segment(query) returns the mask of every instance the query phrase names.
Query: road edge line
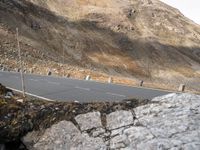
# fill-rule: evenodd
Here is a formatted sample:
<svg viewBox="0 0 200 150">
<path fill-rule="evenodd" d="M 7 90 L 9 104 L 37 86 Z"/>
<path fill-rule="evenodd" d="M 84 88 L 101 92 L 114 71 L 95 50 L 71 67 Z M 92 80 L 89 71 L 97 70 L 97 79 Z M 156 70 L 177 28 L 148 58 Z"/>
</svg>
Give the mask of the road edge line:
<svg viewBox="0 0 200 150">
<path fill-rule="evenodd" d="M 24 93 L 27 94 L 27 95 L 35 97 L 41 99 L 52 102 L 55 102 L 55 100 L 54 100 L 40 96 L 26 92 Z M 5 87 L 7 88 L 14 91 L 21 93 L 23 92 L 21 91 L 7 86 Z"/>
</svg>

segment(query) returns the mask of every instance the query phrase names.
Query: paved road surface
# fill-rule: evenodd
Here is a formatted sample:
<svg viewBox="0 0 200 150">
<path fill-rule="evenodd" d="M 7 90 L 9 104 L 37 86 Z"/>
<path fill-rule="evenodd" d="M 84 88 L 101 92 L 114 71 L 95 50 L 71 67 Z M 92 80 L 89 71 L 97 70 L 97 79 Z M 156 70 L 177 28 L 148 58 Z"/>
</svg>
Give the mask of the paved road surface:
<svg viewBox="0 0 200 150">
<path fill-rule="evenodd" d="M 78 101 L 82 102 L 91 101 L 108 101 L 115 100 L 117 101 L 125 99 L 136 98 L 141 98 L 150 99 L 154 97 L 164 95 L 170 93 L 165 91 L 131 87 L 113 84 L 108 84 L 91 81 L 86 81 L 73 79 L 54 77 L 47 76 L 33 75 L 25 74 L 25 84 L 27 92 L 33 94 L 50 99 L 54 100 L 69 101 Z M 19 73 L 7 72 L 0 72 L 0 83 L 6 86 L 16 89 L 21 90 L 20 75 Z"/>
</svg>

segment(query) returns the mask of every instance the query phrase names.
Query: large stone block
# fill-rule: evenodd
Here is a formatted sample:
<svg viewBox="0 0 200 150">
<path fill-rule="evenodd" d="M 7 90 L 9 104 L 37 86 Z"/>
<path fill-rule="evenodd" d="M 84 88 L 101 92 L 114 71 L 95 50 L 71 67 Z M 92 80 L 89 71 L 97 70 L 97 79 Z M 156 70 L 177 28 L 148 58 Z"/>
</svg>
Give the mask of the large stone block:
<svg viewBox="0 0 200 150">
<path fill-rule="evenodd" d="M 108 115 L 107 116 L 107 128 L 111 130 L 114 129 L 130 125 L 131 124 L 133 124 L 133 116 L 131 112 L 130 111 L 126 111 L 120 110 L 122 111 L 117 111 L 112 113 Z"/>
<path fill-rule="evenodd" d="M 92 149 L 101 150 L 106 150 L 106 146 L 102 139 L 100 138 L 95 138 L 91 137 L 87 134 L 81 134 L 79 130 L 70 122 L 64 121 L 57 123 L 50 128 L 45 131 L 45 132 L 36 143 L 34 143 L 32 147 L 29 146 L 30 149 L 39 150 L 82 150 L 94 150 Z M 26 145 L 28 144 L 26 143 L 25 143 Z"/>
<path fill-rule="evenodd" d="M 78 115 L 75 119 L 79 125 L 81 129 L 81 131 L 84 131 L 90 129 L 102 127 L 101 118 L 101 116 L 100 112 L 90 112 L 90 113 Z"/>
</svg>

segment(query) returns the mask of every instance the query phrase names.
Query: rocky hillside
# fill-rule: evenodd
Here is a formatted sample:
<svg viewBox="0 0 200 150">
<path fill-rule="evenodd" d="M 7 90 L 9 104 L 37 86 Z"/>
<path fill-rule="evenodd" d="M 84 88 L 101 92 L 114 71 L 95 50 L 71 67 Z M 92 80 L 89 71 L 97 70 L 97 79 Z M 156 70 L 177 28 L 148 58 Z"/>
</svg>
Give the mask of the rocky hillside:
<svg viewBox="0 0 200 150">
<path fill-rule="evenodd" d="M 180 81 L 194 88 L 198 89 L 200 85 L 196 84 L 199 80 L 200 74 L 200 26 L 185 17 L 177 10 L 157 0 L 100 0 L 61 0 L 57 1 L 53 0 L 0 0 L 0 48 L 1 64 L 5 65 L 9 68 L 17 68 L 17 57 L 15 32 L 15 28 L 18 27 L 20 32 L 20 38 L 23 57 L 27 69 L 31 68 L 35 72 L 39 72 L 46 73 L 49 68 L 55 72 L 60 73 L 63 65 L 66 73 L 76 74 L 82 72 L 88 74 L 109 74 L 122 77 L 135 78 L 150 78 L 154 80 L 177 85 Z"/>
</svg>

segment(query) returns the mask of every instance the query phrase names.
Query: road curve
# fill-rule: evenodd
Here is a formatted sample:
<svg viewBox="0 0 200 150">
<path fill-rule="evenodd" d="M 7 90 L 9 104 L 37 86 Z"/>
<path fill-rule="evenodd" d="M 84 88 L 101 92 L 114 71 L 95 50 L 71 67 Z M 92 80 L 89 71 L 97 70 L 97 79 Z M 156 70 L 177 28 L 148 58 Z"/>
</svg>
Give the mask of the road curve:
<svg viewBox="0 0 200 150">
<path fill-rule="evenodd" d="M 99 82 L 79 80 L 73 79 L 56 77 L 48 76 L 44 76 L 29 74 L 25 74 L 25 86 L 27 92 L 42 97 L 53 100 L 64 101 L 77 101 L 82 102 L 105 101 L 118 101 L 126 99 L 136 98 L 147 99 L 152 99 L 153 97 L 165 95 L 171 93 L 166 91 L 158 90 L 143 88 L 139 88 L 133 87 L 114 84 L 99 83 Z M 8 87 L 16 89 L 21 90 L 20 74 L 13 72 L 4 72 L 0 71 L 0 83 Z"/>
</svg>

